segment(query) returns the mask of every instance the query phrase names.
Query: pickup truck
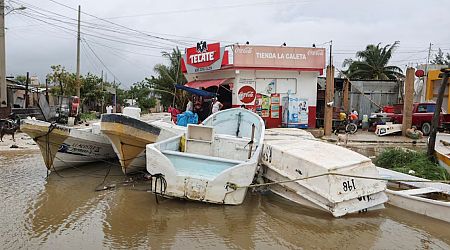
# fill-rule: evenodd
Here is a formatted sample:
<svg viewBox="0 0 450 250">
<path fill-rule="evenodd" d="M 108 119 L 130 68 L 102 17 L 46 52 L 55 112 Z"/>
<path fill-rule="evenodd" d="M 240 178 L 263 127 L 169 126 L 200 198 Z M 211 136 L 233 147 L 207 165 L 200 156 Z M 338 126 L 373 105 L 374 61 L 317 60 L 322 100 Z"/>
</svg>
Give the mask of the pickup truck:
<svg viewBox="0 0 450 250">
<path fill-rule="evenodd" d="M 413 106 L 412 122 L 412 126 L 415 126 L 422 131 L 424 135 L 429 135 L 431 131 L 431 124 L 434 113 L 436 107 L 436 103 L 414 103 Z M 394 113 L 388 113 L 387 116 L 390 117 L 390 121 L 401 124 L 403 121 L 403 104 L 395 104 L 394 107 Z M 444 114 L 441 110 L 438 129 L 443 130 L 441 129 L 446 129 L 450 128 L 450 114 Z"/>
</svg>

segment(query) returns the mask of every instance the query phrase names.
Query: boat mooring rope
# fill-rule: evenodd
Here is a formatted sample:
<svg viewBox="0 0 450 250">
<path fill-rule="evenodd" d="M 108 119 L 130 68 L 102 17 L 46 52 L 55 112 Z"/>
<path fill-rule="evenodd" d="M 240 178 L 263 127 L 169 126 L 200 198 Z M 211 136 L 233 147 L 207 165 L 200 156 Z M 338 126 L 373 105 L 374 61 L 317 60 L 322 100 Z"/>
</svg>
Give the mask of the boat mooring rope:
<svg viewBox="0 0 450 250">
<path fill-rule="evenodd" d="M 148 174 L 150 175 L 149 179 L 150 183 L 150 191 L 154 193 L 155 195 L 156 202 L 157 204 L 159 203 L 158 198 L 158 194 L 162 196 L 163 195 L 164 195 L 167 188 L 167 182 L 163 174 L 160 173 L 152 175 L 153 174 Z M 159 194 L 157 187 L 158 181 L 158 179 L 160 183 L 160 187 Z M 154 187 L 153 184 L 153 178 L 155 179 L 154 182 Z"/>
<path fill-rule="evenodd" d="M 268 186 L 278 184 L 293 182 L 304 180 L 311 179 L 324 176 L 338 176 L 355 178 L 362 179 L 379 180 L 383 181 L 398 182 L 405 182 L 428 183 L 450 183 L 450 180 L 421 180 L 399 179 L 392 179 L 379 177 L 359 176 L 346 174 L 334 173 L 323 173 L 325 174 L 320 174 L 311 176 L 298 178 L 294 179 L 279 181 L 265 183 L 246 185 L 248 186 L 240 186 L 234 183 L 228 182 L 227 181 L 226 188 L 230 188 L 235 190 L 243 188 L 247 188 L 258 187 Z"/>
</svg>

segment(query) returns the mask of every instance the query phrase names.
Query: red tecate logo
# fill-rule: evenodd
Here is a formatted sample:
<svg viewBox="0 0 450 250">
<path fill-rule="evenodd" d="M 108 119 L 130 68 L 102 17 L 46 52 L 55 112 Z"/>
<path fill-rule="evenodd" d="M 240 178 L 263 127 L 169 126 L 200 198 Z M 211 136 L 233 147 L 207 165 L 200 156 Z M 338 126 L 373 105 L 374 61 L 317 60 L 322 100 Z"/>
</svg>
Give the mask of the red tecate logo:
<svg viewBox="0 0 450 250">
<path fill-rule="evenodd" d="M 220 59 L 220 43 L 206 44 L 206 42 L 202 42 L 197 44 L 197 47 L 188 48 L 186 52 L 187 58 L 187 64 L 199 68 L 207 67 L 211 65 L 215 62 Z"/>
<path fill-rule="evenodd" d="M 246 85 L 248 86 L 243 86 L 239 89 L 238 93 L 238 97 L 241 102 L 246 104 L 250 103 L 254 101 L 256 96 L 256 92 L 254 88 L 250 86 Z"/>
</svg>

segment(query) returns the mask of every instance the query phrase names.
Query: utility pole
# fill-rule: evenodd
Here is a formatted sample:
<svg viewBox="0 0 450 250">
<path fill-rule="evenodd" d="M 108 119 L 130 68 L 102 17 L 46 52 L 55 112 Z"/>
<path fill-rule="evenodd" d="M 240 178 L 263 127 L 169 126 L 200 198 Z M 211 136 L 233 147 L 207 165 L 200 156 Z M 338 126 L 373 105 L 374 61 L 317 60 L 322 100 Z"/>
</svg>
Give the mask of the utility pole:
<svg viewBox="0 0 450 250">
<path fill-rule="evenodd" d="M 47 102 L 49 102 L 49 98 L 48 87 L 49 79 L 47 75 L 46 80 L 46 86 L 45 84 L 46 90 L 46 98 Z"/>
<path fill-rule="evenodd" d="M 332 40 L 330 40 L 330 46 L 329 61 L 329 65 L 332 66 L 333 65 L 332 60 Z"/>
<path fill-rule="evenodd" d="M 332 63 L 332 41 L 331 39 L 330 43 L 329 66 L 327 66 L 326 71 L 326 75 L 325 98 L 324 121 L 324 135 L 326 136 L 330 136 L 332 132 L 332 124 L 333 115 L 334 93 L 334 67 Z"/>
<path fill-rule="evenodd" d="M 428 66 L 431 54 L 432 45 L 431 41 L 429 45 L 429 46 L 427 59 L 425 67 L 425 71 L 423 79 L 423 86 L 427 86 L 428 78 Z M 422 96 L 425 96 L 425 100 L 426 98 L 426 94 Z"/>
<path fill-rule="evenodd" d="M 29 104 L 29 96 L 28 92 L 29 88 L 29 83 L 30 79 L 29 76 L 29 72 L 27 72 L 26 75 L 26 81 L 25 96 L 25 104 L 24 108 L 28 108 Z"/>
<path fill-rule="evenodd" d="M 7 94 L 6 73 L 6 58 L 5 49 L 5 24 L 4 20 L 5 14 L 5 2 L 4 0 L 0 0 L 0 107 L 6 107 L 7 105 Z"/>
<path fill-rule="evenodd" d="M 103 92 L 103 84 L 104 80 L 103 75 L 103 71 L 102 69 L 101 85 L 101 93 L 102 97 L 101 102 L 101 112 L 99 113 L 103 114 L 103 106 L 104 108 L 103 97 L 104 93 Z"/>
<path fill-rule="evenodd" d="M 406 78 L 404 84 L 404 90 L 405 88 L 404 96 L 403 105 L 402 132 L 403 136 L 406 136 L 406 130 L 411 128 L 412 124 L 413 103 L 414 93 L 414 75 L 415 69 L 411 67 L 408 67 L 406 71 Z"/>
<path fill-rule="evenodd" d="M 442 108 L 443 99 L 446 87 L 447 87 L 449 78 L 450 78 L 450 68 L 441 69 L 441 72 L 444 72 L 439 75 L 439 77 L 442 78 L 441 86 L 439 88 L 438 96 L 436 102 L 436 107 L 434 113 L 433 120 L 432 118 L 431 132 L 429 136 L 427 154 L 430 159 L 433 159 L 435 146 L 437 129 L 439 124 L 440 115 Z"/>
<path fill-rule="evenodd" d="M 80 34 L 80 23 L 81 11 L 81 7 L 79 4 L 78 9 L 78 24 L 77 43 L 77 55 L 76 82 L 76 94 L 81 100 L 80 87 L 81 87 L 80 80 L 80 43 L 81 39 Z"/>
</svg>

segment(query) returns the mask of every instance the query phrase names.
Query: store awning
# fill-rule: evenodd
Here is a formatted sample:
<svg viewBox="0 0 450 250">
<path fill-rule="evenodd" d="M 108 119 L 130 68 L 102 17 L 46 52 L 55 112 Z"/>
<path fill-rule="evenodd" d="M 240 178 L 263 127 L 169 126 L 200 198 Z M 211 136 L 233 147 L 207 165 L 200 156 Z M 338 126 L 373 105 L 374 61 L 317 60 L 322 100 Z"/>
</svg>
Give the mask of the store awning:
<svg viewBox="0 0 450 250">
<path fill-rule="evenodd" d="M 200 96 L 211 97 L 215 97 L 216 95 L 216 93 L 214 93 L 203 90 L 192 88 L 185 86 L 177 84 L 176 83 L 175 88 L 180 89 L 181 89 L 190 93 L 193 94 Z"/>
<path fill-rule="evenodd" d="M 192 81 L 185 84 L 185 86 L 193 88 L 201 88 L 199 87 L 207 88 L 213 86 L 218 86 L 224 83 L 224 82 L 229 79 L 216 79 L 212 80 L 202 80 Z"/>
</svg>

